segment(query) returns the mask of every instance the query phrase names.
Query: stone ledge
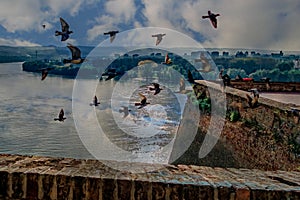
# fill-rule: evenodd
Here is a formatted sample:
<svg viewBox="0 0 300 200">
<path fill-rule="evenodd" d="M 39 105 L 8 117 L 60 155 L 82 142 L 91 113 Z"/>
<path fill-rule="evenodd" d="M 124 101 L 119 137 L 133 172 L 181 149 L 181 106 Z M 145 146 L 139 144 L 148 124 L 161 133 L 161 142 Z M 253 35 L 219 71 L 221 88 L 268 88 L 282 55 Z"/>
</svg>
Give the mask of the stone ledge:
<svg viewBox="0 0 300 200">
<path fill-rule="evenodd" d="M 119 162 L 122 165 L 133 165 L 140 166 L 146 173 L 132 173 L 124 171 L 119 171 L 109 167 L 102 162 L 97 160 L 83 160 L 68 158 L 58 158 L 34 156 L 11 155 L 0 154 L 0 198 L 3 199 L 113 199 L 244 199 L 300 199 L 300 172 L 296 171 L 267 171 L 244 169 L 222 168 L 214 168 L 201 166 L 173 165 L 161 165 L 159 170 L 148 172 L 146 169 L 152 164 L 133 163 Z M 107 161 L 116 164 L 118 163 L 114 161 Z"/>
</svg>

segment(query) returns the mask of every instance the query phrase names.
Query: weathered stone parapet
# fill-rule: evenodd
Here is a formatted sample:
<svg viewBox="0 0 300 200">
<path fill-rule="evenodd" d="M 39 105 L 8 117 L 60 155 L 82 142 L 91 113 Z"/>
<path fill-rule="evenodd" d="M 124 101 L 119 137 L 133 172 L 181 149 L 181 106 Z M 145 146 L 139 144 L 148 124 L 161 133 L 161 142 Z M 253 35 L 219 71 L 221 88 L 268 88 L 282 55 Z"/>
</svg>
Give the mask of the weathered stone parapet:
<svg viewBox="0 0 300 200">
<path fill-rule="evenodd" d="M 248 90 L 252 88 L 256 88 L 260 91 L 277 92 L 300 92 L 300 83 L 296 82 L 271 82 L 267 83 L 263 82 L 247 81 L 248 82 L 242 81 L 231 81 L 231 86 L 234 88 L 247 91 Z"/>
<path fill-rule="evenodd" d="M 101 199 L 105 200 L 112 199 L 127 199 L 131 200 L 146 199 L 205 199 L 209 200 L 222 199 L 244 200 L 251 199 L 300 199 L 300 172 L 294 171 L 289 172 L 283 171 L 265 171 L 244 169 L 222 168 L 215 168 L 198 166 L 176 165 L 161 165 L 159 169 L 151 172 L 147 172 L 151 164 L 133 163 L 146 171 L 138 174 L 122 171 L 117 171 L 96 160 L 82 160 L 66 158 L 57 158 L 33 156 L 7 155 L 0 155 L 0 156 L 0 199 Z M 125 166 L 134 164 L 132 163 L 120 162 L 119 164 Z"/>
</svg>

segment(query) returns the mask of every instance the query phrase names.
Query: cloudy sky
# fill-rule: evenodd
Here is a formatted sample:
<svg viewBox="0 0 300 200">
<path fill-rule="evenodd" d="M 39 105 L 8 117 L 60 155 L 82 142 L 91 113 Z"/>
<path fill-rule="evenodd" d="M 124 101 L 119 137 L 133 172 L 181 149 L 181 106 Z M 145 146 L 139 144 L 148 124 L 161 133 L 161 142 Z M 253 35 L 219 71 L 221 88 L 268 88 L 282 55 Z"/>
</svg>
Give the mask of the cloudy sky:
<svg viewBox="0 0 300 200">
<path fill-rule="evenodd" d="M 300 14 L 300 0 L 253 0 L 249 1 L 233 0 L 188 0 L 184 1 L 178 0 L 0 0 L 0 45 L 20 46 L 49 45 L 63 46 L 67 44 L 61 42 L 59 37 L 54 36 L 54 31 L 60 29 L 59 17 L 63 18 L 68 22 L 73 33 L 68 41 L 76 45 L 96 45 L 108 38 L 102 34 L 109 30 L 119 30 L 120 32 L 142 27 L 160 27 L 175 30 L 187 35 L 200 43 L 205 47 L 234 48 L 246 48 L 280 50 L 300 50 L 300 28 L 299 24 Z M 221 15 L 218 19 L 218 28 L 214 29 L 207 19 L 202 19 L 201 15 L 206 15 L 208 10 Z M 43 29 L 42 24 L 47 26 Z"/>
</svg>

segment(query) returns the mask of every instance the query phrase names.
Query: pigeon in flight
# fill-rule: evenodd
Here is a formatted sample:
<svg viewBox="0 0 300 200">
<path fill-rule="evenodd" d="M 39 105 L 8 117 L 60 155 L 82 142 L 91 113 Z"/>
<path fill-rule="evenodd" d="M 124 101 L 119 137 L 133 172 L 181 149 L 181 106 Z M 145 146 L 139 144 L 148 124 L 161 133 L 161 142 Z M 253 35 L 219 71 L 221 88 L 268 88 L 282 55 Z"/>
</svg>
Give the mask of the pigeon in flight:
<svg viewBox="0 0 300 200">
<path fill-rule="evenodd" d="M 49 67 L 47 68 L 43 68 L 40 70 L 42 73 L 42 78 L 41 79 L 42 81 L 45 80 L 46 76 L 47 77 L 49 71 L 55 68 L 53 67 Z"/>
<path fill-rule="evenodd" d="M 155 91 L 153 95 L 155 95 L 159 93 L 162 89 L 161 89 L 159 84 L 157 83 L 153 83 L 151 84 L 155 87 L 149 87 L 149 90 L 154 90 Z"/>
<path fill-rule="evenodd" d="M 122 106 L 123 109 L 119 109 L 119 113 L 124 113 L 123 118 L 125 118 L 130 114 L 128 113 L 132 110 L 128 109 L 128 107 L 126 106 Z"/>
<path fill-rule="evenodd" d="M 213 27 L 216 28 L 217 28 L 217 17 L 221 15 L 220 14 L 216 14 L 212 13 L 209 9 L 208 14 L 207 16 L 202 16 L 203 19 L 209 18 L 211 22 Z"/>
<path fill-rule="evenodd" d="M 157 63 L 151 60 L 143 60 L 138 62 L 138 66 L 146 65 L 147 64 L 151 65 L 155 67 L 159 66 L 158 65 Z"/>
<path fill-rule="evenodd" d="M 59 114 L 58 117 L 59 118 L 54 118 L 55 121 L 58 121 L 63 122 L 66 118 L 64 116 L 64 111 L 65 110 L 61 109 Z"/>
<path fill-rule="evenodd" d="M 206 57 L 203 52 L 201 52 L 200 57 L 200 59 L 195 59 L 195 62 L 201 62 L 202 64 L 202 69 L 197 71 L 207 73 L 213 71 L 214 71 L 211 66 L 211 64 L 210 64 L 208 59 Z"/>
<path fill-rule="evenodd" d="M 168 56 L 168 52 L 165 57 L 164 63 L 163 61 L 162 64 L 166 64 L 167 65 L 172 64 L 171 58 Z"/>
<path fill-rule="evenodd" d="M 110 37 L 110 42 L 112 43 L 115 38 L 117 33 L 119 33 L 119 31 L 108 31 L 110 32 L 105 32 L 104 35 L 109 35 Z"/>
<path fill-rule="evenodd" d="M 94 102 L 89 105 L 93 106 L 98 106 L 100 103 L 98 100 L 97 96 L 95 94 L 93 101 Z"/>
<path fill-rule="evenodd" d="M 156 35 L 152 35 L 152 37 L 156 37 L 157 38 L 156 41 L 156 47 L 162 40 L 163 36 L 167 35 L 165 34 L 154 34 Z"/>
<path fill-rule="evenodd" d="M 61 25 L 62 31 L 55 31 L 55 36 L 57 36 L 61 35 L 61 41 L 66 41 L 69 37 L 70 34 L 74 32 L 69 30 L 69 26 L 67 22 L 62 18 L 60 18 Z"/>
<path fill-rule="evenodd" d="M 79 48 L 75 46 L 71 45 L 73 44 L 68 44 L 68 46 L 67 46 L 70 50 L 72 54 L 72 58 L 71 60 L 69 59 L 64 59 L 63 61 L 64 65 L 66 63 L 81 64 L 85 59 L 81 58 L 81 52 Z"/>
<path fill-rule="evenodd" d="M 135 103 L 135 106 L 139 106 L 138 109 L 140 109 L 144 107 L 148 104 L 151 104 L 148 102 L 147 101 L 146 95 L 145 97 L 143 94 L 139 93 L 139 95 L 141 99 L 141 101 L 137 103 Z"/>
<path fill-rule="evenodd" d="M 188 75 L 187 73 L 188 79 L 188 81 L 191 83 L 195 83 L 193 76 L 190 70 L 188 70 Z"/>
</svg>

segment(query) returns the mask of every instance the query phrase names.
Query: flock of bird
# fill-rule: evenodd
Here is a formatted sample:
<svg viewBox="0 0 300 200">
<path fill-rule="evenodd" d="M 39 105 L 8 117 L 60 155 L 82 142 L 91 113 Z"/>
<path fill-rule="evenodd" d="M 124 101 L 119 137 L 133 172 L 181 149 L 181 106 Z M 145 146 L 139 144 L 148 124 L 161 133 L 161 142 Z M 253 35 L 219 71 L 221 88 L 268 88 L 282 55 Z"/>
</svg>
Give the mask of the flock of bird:
<svg viewBox="0 0 300 200">
<path fill-rule="evenodd" d="M 69 43 L 68 43 L 67 47 L 71 52 L 72 56 L 71 59 L 63 59 L 64 64 L 70 63 L 75 64 L 82 64 L 86 59 L 81 57 L 81 52 L 79 48 Z M 69 24 L 62 18 L 60 17 L 61 31 L 55 30 L 55 36 L 61 36 L 61 42 L 68 40 L 70 36 L 73 32 L 70 28 Z M 209 72 L 213 70 L 208 60 L 202 52 L 200 58 L 195 60 L 195 62 L 202 62 L 202 70 L 198 70 L 201 72 Z M 203 19 L 210 18 L 211 23 L 214 28 L 217 28 L 217 18 L 221 14 L 215 14 L 208 10 L 208 15 L 202 17 Z M 136 102 L 134 106 L 138 106 L 138 109 L 142 108 L 151 103 L 147 102 L 147 97 L 141 93 L 139 93 L 140 98 L 140 102 Z M 153 83 L 149 87 L 149 91 L 154 91 L 153 95 L 159 94 L 162 89 L 158 83 Z M 120 31 L 114 30 L 112 31 L 104 32 L 104 35 L 109 35 L 111 44 L 113 42 L 119 32 Z M 158 46 L 166 35 L 165 33 L 153 34 L 152 37 L 156 38 L 155 45 Z M 40 69 L 41 73 L 42 71 L 42 76 L 41 81 L 45 80 L 47 76 L 49 71 L 54 69 L 56 67 L 50 67 L 46 68 Z M 64 115 L 64 111 L 62 108 L 59 113 L 58 118 L 54 118 L 55 121 L 59 121 L 63 122 L 66 118 Z M 127 107 L 123 106 L 123 109 L 118 110 L 120 113 L 124 112 L 124 118 L 128 115 L 130 111 Z M 166 54 L 163 64 L 168 65 L 172 64 L 171 58 Z M 108 77 L 104 80 L 108 80 L 116 76 L 116 71 L 107 72 Z M 93 106 L 97 106 L 101 103 L 98 100 L 97 96 L 94 96 L 93 102 L 89 105 Z M 180 91 L 184 91 L 185 87 L 184 79 L 180 79 Z M 189 82 L 194 82 L 191 72 L 189 70 L 188 75 Z M 139 65 L 146 64 L 144 63 L 154 62 L 150 60 L 140 61 Z M 45 30 L 46 24 L 41 25 Z"/>
</svg>

